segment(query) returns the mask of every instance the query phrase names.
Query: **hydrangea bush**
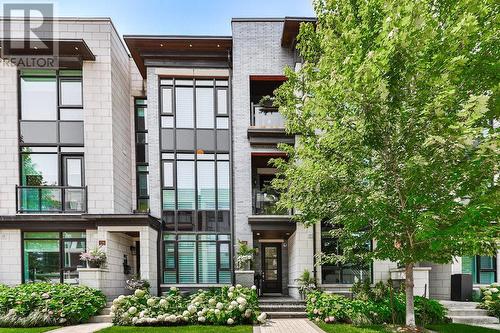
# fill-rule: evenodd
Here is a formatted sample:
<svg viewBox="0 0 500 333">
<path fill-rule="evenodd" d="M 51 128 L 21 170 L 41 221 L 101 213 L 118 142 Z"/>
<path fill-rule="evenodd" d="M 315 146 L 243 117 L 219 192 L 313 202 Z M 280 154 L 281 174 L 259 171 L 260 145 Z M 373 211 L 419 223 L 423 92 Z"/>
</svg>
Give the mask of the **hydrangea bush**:
<svg viewBox="0 0 500 333">
<path fill-rule="evenodd" d="M 496 317 L 500 318 L 500 283 L 495 283 L 489 286 L 481 288 L 481 302 L 480 307 L 484 309 L 488 310 L 488 314 Z"/>
<path fill-rule="evenodd" d="M 106 299 L 102 292 L 88 287 L 63 284 L 37 283 L 31 283 L 10 287 L 0 286 L 0 327 L 27 327 L 61 325 L 66 325 L 79 323 L 87 321 L 92 316 L 96 315 L 106 305 Z"/>
<path fill-rule="evenodd" d="M 133 295 L 127 296 L 122 295 L 115 299 L 111 308 L 111 313 L 114 325 L 180 325 L 187 324 L 228 325 L 261 322 L 265 322 L 266 314 L 259 311 L 256 287 L 246 288 L 238 285 L 234 286 L 199 291 L 190 296 L 182 296 L 177 288 L 172 287 L 167 294 L 161 297 L 152 296 L 144 290 L 136 290 Z"/>
<path fill-rule="evenodd" d="M 405 320 L 405 297 L 403 293 L 395 293 L 391 304 L 390 296 L 388 294 L 376 299 L 370 298 L 356 299 L 350 299 L 339 295 L 329 294 L 319 291 L 315 291 L 308 294 L 307 299 L 306 309 L 309 319 L 317 321 L 323 321 L 327 323 L 351 323 L 357 325 L 366 325 L 388 323 L 392 323 L 392 318 L 393 312 L 396 324 L 402 324 Z M 445 322 L 446 310 L 438 301 L 417 296 L 415 296 L 415 311 L 417 322 L 423 324 L 436 323 Z"/>
</svg>

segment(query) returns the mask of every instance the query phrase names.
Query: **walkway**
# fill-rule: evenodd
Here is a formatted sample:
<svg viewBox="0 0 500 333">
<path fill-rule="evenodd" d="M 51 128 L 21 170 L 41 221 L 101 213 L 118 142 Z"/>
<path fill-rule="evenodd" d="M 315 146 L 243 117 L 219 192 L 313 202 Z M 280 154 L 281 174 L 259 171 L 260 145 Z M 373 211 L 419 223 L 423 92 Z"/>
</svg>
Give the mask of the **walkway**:
<svg viewBox="0 0 500 333">
<path fill-rule="evenodd" d="M 325 333 L 307 319 L 269 319 L 266 324 L 259 326 L 254 326 L 253 333 Z"/>
<path fill-rule="evenodd" d="M 110 323 L 86 323 L 88 324 L 84 324 L 64 327 L 54 330 L 50 331 L 50 333 L 93 333 L 105 328 L 113 325 Z"/>
</svg>

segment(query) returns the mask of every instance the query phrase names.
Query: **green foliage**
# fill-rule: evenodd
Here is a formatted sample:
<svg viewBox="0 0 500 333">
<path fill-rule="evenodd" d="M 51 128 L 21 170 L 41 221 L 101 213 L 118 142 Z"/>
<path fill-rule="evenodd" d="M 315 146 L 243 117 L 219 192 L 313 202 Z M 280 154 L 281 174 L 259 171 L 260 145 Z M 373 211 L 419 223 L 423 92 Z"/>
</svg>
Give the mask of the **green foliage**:
<svg viewBox="0 0 500 333">
<path fill-rule="evenodd" d="M 484 309 L 488 310 L 488 314 L 496 317 L 500 318 L 500 283 L 495 283 L 489 286 L 481 288 L 481 302 L 480 307 Z"/>
<path fill-rule="evenodd" d="M 388 293 L 375 296 L 376 292 L 372 290 L 369 294 L 374 298 L 365 298 L 366 291 L 363 291 L 363 299 L 354 298 L 350 299 L 340 295 L 328 294 L 318 291 L 308 293 L 306 309 L 309 319 L 319 322 L 332 323 L 351 323 L 362 326 L 392 322 L 390 296 Z M 440 323 L 445 321 L 446 310 L 438 301 L 417 296 L 415 299 L 415 310 L 417 322 L 422 324 L 433 323 Z M 405 315 L 405 298 L 404 293 L 398 293 L 394 295 L 394 308 L 397 323 L 404 323 Z"/>
<path fill-rule="evenodd" d="M 167 330 L 163 327 L 141 327 L 140 332 L 143 333 L 211 333 L 252 333 L 253 329 L 251 325 L 243 325 L 227 327 L 228 326 L 217 326 L 195 325 L 188 325 L 190 326 L 185 326 L 169 327 Z M 112 333 L 116 332 L 123 333 L 138 333 L 138 328 L 134 326 L 130 326 L 126 327 L 122 326 L 112 326 L 99 331 L 99 333 Z"/>
<path fill-rule="evenodd" d="M 315 278 L 311 273 L 309 270 L 305 269 L 298 279 L 295 279 L 296 282 L 298 282 L 300 295 L 303 297 L 308 293 L 312 291 L 317 288 L 317 283 Z"/>
<path fill-rule="evenodd" d="M 260 107 L 261 106 L 268 107 L 272 107 L 274 103 L 275 99 L 275 97 L 274 96 L 266 95 L 264 97 L 263 95 L 259 102 Z"/>
<path fill-rule="evenodd" d="M 238 249 L 236 255 L 236 264 L 237 268 L 241 270 L 244 269 L 249 269 L 253 261 L 256 250 L 248 245 L 245 241 L 238 240 Z"/>
<path fill-rule="evenodd" d="M 145 290 L 136 290 L 132 296 L 120 296 L 112 302 L 111 313 L 115 325 L 172 325 L 195 324 L 226 325 L 260 322 L 264 322 L 267 314 L 259 312 L 257 294 L 255 288 L 244 288 L 238 285 L 234 287 L 225 287 L 208 290 L 200 290 L 196 293 L 188 297 L 181 296 L 176 288 L 171 288 L 167 295 L 160 297 L 151 296 Z"/>
<path fill-rule="evenodd" d="M 88 321 L 90 317 L 96 314 L 105 306 L 106 300 L 105 296 L 100 291 L 84 286 L 76 286 L 65 284 L 35 283 L 19 285 L 15 287 L 0 287 L 0 327 L 30 327 L 56 325 L 66 325 L 79 323 Z"/>
<path fill-rule="evenodd" d="M 498 28 L 499 6 L 495 0 L 447 0 L 425 1 L 375 0 L 315 0 L 317 24 L 301 24 L 297 47 L 304 61 L 299 71 L 286 70 L 288 79 L 275 93 L 280 113 L 284 116 L 287 133 L 298 135 L 294 146 L 280 145 L 289 155 L 288 160 L 275 160 L 280 175 L 272 183 L 281 194 L 279 205 L 297 212 L 294 219 L 307 225 L 327 221 L 335 228 L 332 232 L 342 250 L 342 255 L 324 253 L 321 262 L 361 262 L 377 259 L 398 262 L 410 269 L 417 262 L 449 263 L 454 256 L 495 253 L 497 249 L 500 193 L 498 178 L 500 156 L 498 147 L 500 127 L 491 125 L 499 118 L 499 77 L 500 53 Z M 368 252 L 364 245 L 376 239 L 376 246 Z"/>
<path fill-rule="evenodd" d="M 459 333 L 457 332 L 464 333 L 498 333 L 498 330 L 494 329 L 468 325 L 462 324 L 451 323 L 447 324 L 440 324 L 430 325 L 426 327 L 434 332 L 443 333 Z"/>
</svg>

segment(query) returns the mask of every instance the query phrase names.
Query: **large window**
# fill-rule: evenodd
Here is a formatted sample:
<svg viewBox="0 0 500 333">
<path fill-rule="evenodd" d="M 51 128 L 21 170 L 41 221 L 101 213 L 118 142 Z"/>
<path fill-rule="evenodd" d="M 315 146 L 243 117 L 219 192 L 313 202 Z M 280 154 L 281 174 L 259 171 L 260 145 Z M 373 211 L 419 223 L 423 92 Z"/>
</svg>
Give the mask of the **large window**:
<svg viewBox="0 0 500 333">
<path fill-rule="evenodd" d="M 345 264 L 330 264 L 322 265 L 321 268 L 322 284 L 352 284 L 358 281 L 371 281 L 372 279 L 371 264 L 349 263 Z M 329 232 L 333 226 L 326 222 L 322 222 L 321 227 L 321 252 L 327 254 L 342 254 L 342 250 L 336 238 L 333 238 Z M 371 250 L 371 243 L 366 245 L 366 250 Z"/>
<path fill-rule="evenodd" d="M 148 145 L 147 108 L 147 100 L 144 98 L 135 98 L 135 127 L 136 145 L 135 143 L 136 151 L 136 170 L 137 182 L 136 186 L 137 198 L 137 211 L 142 212 L 149 212 L 149 186 Z"/>
<path fill-rule="evenodd" d="M 467 274 L 472 274 L 473 284 L 489 284 L 497 282 L 497 268 L 496 257 L 488 256 L 469 256 L 467 257 L 462 257 L 462 273 Z"/>
<path fill-rule="evenodd" d="M 62 282 L 72 284 L 78 284 L 78 278 L 77 267 L 83 267 L 83 262 L 80 261 L 80 254 L 84 252 L 86 248 L 85 232 L 23 232 L 23 282 L 37 282 L 42 281 L 56 283 Z"/>
<path fill-rule="evenodd" d="M 231 283 L 230 255 L 230 236 L 222 234 L 166 234 L 164 237 L 164 283 L 169 284 L 226 284 Z"/>
</svg>

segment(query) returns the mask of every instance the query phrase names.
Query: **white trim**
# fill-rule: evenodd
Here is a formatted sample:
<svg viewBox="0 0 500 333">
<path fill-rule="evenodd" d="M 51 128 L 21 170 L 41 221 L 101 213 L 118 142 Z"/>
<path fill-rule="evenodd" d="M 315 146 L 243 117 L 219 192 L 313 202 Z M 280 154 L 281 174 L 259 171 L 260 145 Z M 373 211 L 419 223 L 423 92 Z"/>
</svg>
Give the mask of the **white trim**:
<svg viewBox="0 0 500 333">
<path fill-rule="evenodd" d="M 283 243 L 286 241 L 282 239 L 259 239 L 258 242 L 261 243 Z"/>
</svg>

